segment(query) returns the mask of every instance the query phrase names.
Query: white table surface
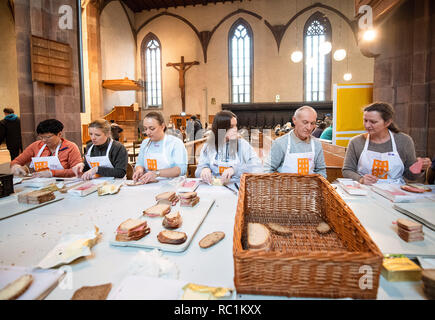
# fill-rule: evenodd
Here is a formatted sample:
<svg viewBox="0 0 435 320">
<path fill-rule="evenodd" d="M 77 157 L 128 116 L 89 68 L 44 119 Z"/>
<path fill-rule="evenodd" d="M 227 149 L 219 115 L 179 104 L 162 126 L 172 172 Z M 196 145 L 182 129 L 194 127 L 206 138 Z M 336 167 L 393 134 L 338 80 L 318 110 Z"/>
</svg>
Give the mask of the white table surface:
<svg viewBox="0 0 435 320">
<path fill-rule="evenodd" d="M 45 299 L 70 299 L 75 291 L 82 286 L 98 285 L 110 282 L 113 288 L 120 284 L 125 277 L 131 260 L 140 250 L 151 251 L 151 249 L 111 246 L 109 242 L 119 224 L 126 219 L 137 216 L 146 208 L 155 203 L 154 195 L 167 190 L 169 186 L 164 182 L 134 187 L 122 187 L 117 195 L 99 196 L 95 193 L 82 198 L 66 194 L 64 200 L 0 221 L 0 265 L 34 266 L 56 245 L 63 234 L 67 233 L 78 234 L 93 230 L 95 224 L 103 234 L 101 240 L 93 247 L 91 256 L 78 259 L 69 265 L 72 269 L 72 289 L 58 287 Z M 212 195 L 216 201 L 187 250 L 180 253 L 163 252 L 164 257 L 177 264 L 179 271 L 179 279 L 199 284 L 234 288 L 233 241 L 234 220 L 238 197 L 224 187 L 215 187 L 202 184 L 197 189 L 199 197 Z M 382 251 L 386 248 L 390 249 L 386 240 L 391 236 L 391 216 L 403 216 L 374 195 L 369 195 L 370 199 L 345 199 Z M 378 299 L 425 299 L 421 282 L 410 282 L 390 283 L 381 276 Z M 435 233 L 425 229 L 425 243 L 417 246 L 410 244 L 395 247 L 397 242 L 391 245 L 396 253 L 402 253 L 395 249 L 419 250 L 423 253 L 435 254 L 435 247 L 432 243 Z M 203 237 L 214 231 L 225 231 L 225 238 L 213 247 L 201 250 L 198 243 Z M 273 296 L 247 295 L 237 295 L 236 299 L 284 299 L 301 299 Z M 376 209 L 379 215 L 373 216 Z"/>
</svg>

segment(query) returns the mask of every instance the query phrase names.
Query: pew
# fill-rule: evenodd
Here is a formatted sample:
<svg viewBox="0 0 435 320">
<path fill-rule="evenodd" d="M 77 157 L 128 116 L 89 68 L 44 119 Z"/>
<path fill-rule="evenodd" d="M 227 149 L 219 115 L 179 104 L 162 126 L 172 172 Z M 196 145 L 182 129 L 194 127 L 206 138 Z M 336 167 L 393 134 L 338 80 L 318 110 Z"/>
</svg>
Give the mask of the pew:
<svg viewBox="0 0 435 320">
<path fill-rule="evenodd" d="M 344 161 L 345 154 L 346 152 L 346 148 L 342 146 L 334 145 L 321 141 L 325 160 L 327 177 L 327 180 L 332 183 L 338 178 L 342 178 L 342 169 Z"/>
</svg>

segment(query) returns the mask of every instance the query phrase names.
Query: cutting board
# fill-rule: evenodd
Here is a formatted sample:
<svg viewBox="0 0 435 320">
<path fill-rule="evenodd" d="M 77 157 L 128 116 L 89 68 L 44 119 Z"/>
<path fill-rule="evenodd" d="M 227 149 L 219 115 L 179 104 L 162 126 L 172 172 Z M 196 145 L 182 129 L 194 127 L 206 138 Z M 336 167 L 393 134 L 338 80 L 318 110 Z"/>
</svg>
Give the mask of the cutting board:
<svg viewBox="0 0 435 320">
<path fill-rule="evenodd" d="M 143 220 L 146 220 L 151 232 L 140 240 L 125 242 L 116 241 L 116 230 L 115 230 L 112 238 L 111 245 L 124 247 L 155 248 L 165 251 L 174 252 L 184 252 L 190 244 L 200 226 L 216 200 L 208 198 L 200 198 L 200 202 L 195 207 L 180 207 L 180 202 L 178 202 L 176 206 L 171 207 L 171 212 L 179 211 L 183 219 L 182 226 L 173 230 L 187 233 L 187 240 L 182 244 L 177 245 L 160 243 L 157 238 L 160 231 L 166 230 L 162 225 L 163 217 L 156 217 L 154 218 L 141 216 L 136 218 Z"/>
<path fill-rule="evenodd" d="M 56 202 L 61 200 L 65 198 L 56 193 L 56 199 L 46 202 L 39 204 L 31 204 L 19 203 L 16 194 L 14 194 L 0 200 L 0 220 L 14 216 L 49 204 L 55 202 Z"/>
<path fill-rule="evenodd" d="M 45 298 L 58 284 L 65 272 L 58 270 L 50 269 L 46 270 L 15 266 L 0 266 L 0 289 L 4 288 L 8 284 L 12 282 L 23 275 L 27 274 L 31 274 L 33 277 L 33 281 L 29 288 L 16 300 L 41 300 Z"/>
</svg>

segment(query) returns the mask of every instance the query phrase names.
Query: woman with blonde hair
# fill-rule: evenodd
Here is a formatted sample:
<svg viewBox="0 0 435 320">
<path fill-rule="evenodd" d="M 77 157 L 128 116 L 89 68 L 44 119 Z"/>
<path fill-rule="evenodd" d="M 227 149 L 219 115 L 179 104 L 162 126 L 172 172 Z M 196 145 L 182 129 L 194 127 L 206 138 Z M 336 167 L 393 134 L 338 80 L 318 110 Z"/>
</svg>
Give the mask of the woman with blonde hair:
<svg viewBox="0 0 435 320">
<path fill-rule="evenodd" d="M 91 141 L 86 148 L 87 152 L 85 156 L 84 162 L 80 163 L 73 168 L 75 175 L 82 178 L 84 180 L 89 180 L 99 176 L 104 177 L 108 177 L 123 178 L 126 174 L 128 159 L 128 153 L 125 147 L 120 142 L 116 141 L 111 138 L 111 126 L 109 122 L 103 119 L 99 119 L 90 123 L 88 128 Z"/>
</svg>

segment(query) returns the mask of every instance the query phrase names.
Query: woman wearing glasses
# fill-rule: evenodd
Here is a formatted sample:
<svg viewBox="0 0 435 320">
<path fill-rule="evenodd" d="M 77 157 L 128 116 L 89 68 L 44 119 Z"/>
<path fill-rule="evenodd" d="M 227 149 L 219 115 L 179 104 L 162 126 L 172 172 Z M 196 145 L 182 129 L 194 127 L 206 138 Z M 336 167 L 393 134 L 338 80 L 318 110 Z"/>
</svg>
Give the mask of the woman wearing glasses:
<svg viewBox="0 0 435 320">
<path fill-rule="evenodd" d="M 174 136 L 166 134 L 166 126 L 162 114 L 158 112 L 149 112 L 145 117 L 143 121 L 143 126 L 147 139 L 142 142 L 133 176 L 135 182 L 146 184 L 152 182 L 156 182 L 158 177 L 171 178 L 181 176 L 186 174 L 187 170 L 187 152 L 182 140 Z"/>
<path fill-rule="evenodd" d="M 62 136 L 63 124 L 59 121 L 55 119 L 48 119 L 39 123 L 36 130 L 39 140 L 32 143 L 16 158 L 11 163 L 11 172 L 15 175 L 25 175 L 27 170 L 26 165 L 35 171 L 34 175 L 37 177 L 73 177 L 74 175 L 72 168 L 82 161 L 80 152 L 76 144 L 63 138 Z"/>
<path fill-rule="evenodd" d="M 111 124 L 107 121 L 103 119 L 93 121 L 89 125 L 89 135 L 91 139 L 91 143 L 88 144 L 86 149 L 87 151 L 84 162 L 79 164 L 73 168 L 73 170 L 77 177 L 81 177 L 84 180 L 89 180 L 98 177 L 108 177 L 123 178 L 126 174 L 128 159 L 128 153 L 123 144 L 111 138 Z"/>
</svg>

